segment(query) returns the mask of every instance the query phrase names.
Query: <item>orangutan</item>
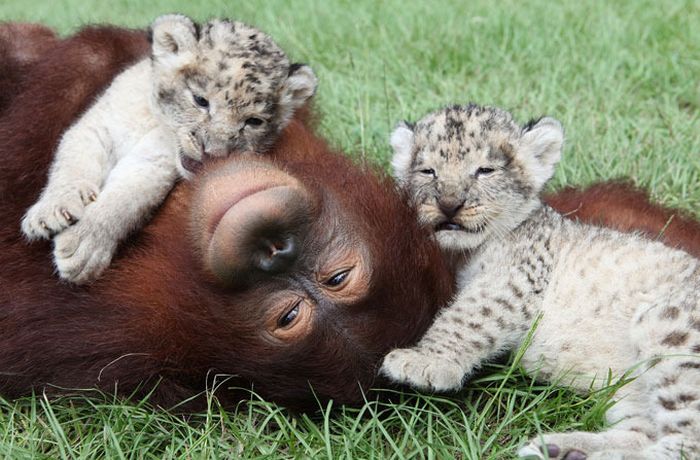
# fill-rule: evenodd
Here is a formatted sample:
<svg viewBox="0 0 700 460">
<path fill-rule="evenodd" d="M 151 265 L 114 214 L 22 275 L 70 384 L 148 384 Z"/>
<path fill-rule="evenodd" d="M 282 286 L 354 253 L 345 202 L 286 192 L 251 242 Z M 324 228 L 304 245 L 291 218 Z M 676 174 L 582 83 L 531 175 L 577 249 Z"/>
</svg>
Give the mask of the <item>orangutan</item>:
<svg viewBox="0 0 700 460">
<path fill-rule="evenodd" d="M 167 407 L 203 392 L 219 374 L 232 377 L 215 392 L 222 404 L 233 404 L 242 394 L 235 388 L 251 386 L 262 396 L 293 407 L 303 407 L 333 398 L 340 403 L 362 403 L 364 391 L 374 385 L 377 365 L 389 349 L 409 345 L 428 328 L 436 311 L 452 296 L 453 279 L 434 242 L 415 224 L 417 215 L 387 176 L 331 150 L 315 132 L 309 109 L 299 112 L 266 156 L 241 155 L 211 163 L 194 181 L 179 184 L 143 231 L 133 235 L 100 280 L 82 287 L 60 282 L 51 269 L 49 242 L 28 244 L 21 236 L 19 220 L 44 186 L 51 157 L 61 135 L 121 69 L 143 57 L 149 48 L 144 32 L 105 27 L 87 29 L 59 42 L 52 36 L 26 41 L 27 46 L 48 48 L 41 58 L 21 64 L 0 52 L 0 76 L 15 72 L 13 92 L 0 85 L 0 93 L 7 95 L 0 121 L 0 195 L 3 199 L 0 223 L 0 395 L 15 398 L 38 390 L 56 394 L 78 388 L 95 388 L 137 398 L 150 393 L 150 402 Z M 551 196 L 549 202 L 563 212 L 576 211 L 580 218 L 616 226 L 625 213 L 623 228 L 662 232 L 666 242 L 698 251 L 697 223 L 678 218 L 668 222 L 673 212 L 650 204 L 646 195 L 623 184 L 609 184 L 587 191 L 568 192 L 562 202 Z M 200 407 L 195 397 L 187 408 Z M 600 187 L 610 192 L 601 200 Z"/>
</svg>

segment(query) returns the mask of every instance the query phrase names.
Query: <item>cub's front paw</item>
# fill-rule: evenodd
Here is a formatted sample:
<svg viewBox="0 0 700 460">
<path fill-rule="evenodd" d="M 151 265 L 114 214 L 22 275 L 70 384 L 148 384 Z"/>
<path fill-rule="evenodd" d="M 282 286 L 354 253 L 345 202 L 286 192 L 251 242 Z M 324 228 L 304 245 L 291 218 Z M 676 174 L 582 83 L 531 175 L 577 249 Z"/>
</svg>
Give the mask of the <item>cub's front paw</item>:
<svg viewBox="0 0 700 460">
<path fill-rule="evenodd" d="M 461 388 L 465 372 L 460 366 L 442 356 L 424 352 L 418 348 L 395 349 L 385 357 L 380 371 L 392 380 L 398 382 L 405 383 L 415 388 L 440 392 L 457 390 Z"/>
<path fill-rule="evenodd" d="M 82 220 L 54 237 L 54 261 L 61 278 L 77 284 L 82 284 L 94 280 L 109 266 L 116 247 L 116 242 L 98 226 L 94 225 L 90 220 Z"/>
<path fill-rule="evenodd" d="M 53 187 L 42 194 L 42 198 L 30 208 L 22 219 L 21 228 L 26 237 L 31 240 L 40 239 L 47 239 L 74 224 L 81 219 L 84 213 L 85 206 L 97 199 L 98 187 L 87 181 L 80 180 L 60 187 Z"/>
</svg>

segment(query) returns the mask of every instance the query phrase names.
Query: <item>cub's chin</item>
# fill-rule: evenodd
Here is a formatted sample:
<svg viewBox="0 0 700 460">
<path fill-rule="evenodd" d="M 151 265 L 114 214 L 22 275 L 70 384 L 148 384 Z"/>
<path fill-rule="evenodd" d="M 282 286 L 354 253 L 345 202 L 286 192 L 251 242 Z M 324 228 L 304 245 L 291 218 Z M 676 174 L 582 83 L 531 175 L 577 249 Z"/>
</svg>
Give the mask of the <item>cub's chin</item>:
<svg viewBox="0 0 700 460">
<path fill-rule="evenodd" d="M 456 224 L 439 224 L 435 230 L 435 237 L 440 247 L 445 250 L 465 252 L 466 251 L 472 251 L 484 242 L 488 236 L 487 228 L 480 226 L 472 228 L 466 228 Z"/>
<path fill-rule="evenodd" d="M 193 178 L 196 173 L 200 170 L 202 166 L 201 162 L 190 157 L 182 154 L 178 154 L 175 159 L 176 167 L 178 172 L 184 179 L 189 180 Z"/>
</svg>

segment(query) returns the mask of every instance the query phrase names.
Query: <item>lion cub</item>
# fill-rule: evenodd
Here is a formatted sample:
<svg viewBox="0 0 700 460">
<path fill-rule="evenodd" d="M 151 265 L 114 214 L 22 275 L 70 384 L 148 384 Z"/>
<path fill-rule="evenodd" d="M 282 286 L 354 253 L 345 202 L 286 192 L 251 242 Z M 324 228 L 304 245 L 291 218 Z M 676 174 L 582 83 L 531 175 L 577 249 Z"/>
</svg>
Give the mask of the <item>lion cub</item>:
<svg viewBox="0 0 700 460">
<path fill-rule="evenodd" d="M 49 172 L 48 182 L 39 199 L 27 212 L 22 221 L 22 230 L 29 240 L 54 237 L 54 260 L 60 276 L 72 282 L 83 283 L 95 278 L 108 266 L 119 241 L 141 226 L 146 217 L 162 202 L 178 177 L 190 178 L 204 159 L 245 151 L 262 152 L 269 148 L 294 114 L 315 92 L 317 80 L 309 66 L 290 63 L 286 55 L 268 35 L 243 23 L 215 19 L 199 26 L 183 15 L 170 14 L 159 17 L 152 23 L 152 55 L 120 73 L 90 108 L 62 137 Z"/>
<path fill-rule="evenodd" d="M 457 390 L 482 362 L 520 346 L 539 317 L 539 322 L 521 363 L 530 372 L 584 390 L 607 383 L 609 372 L 618 377 L 627 372 L 637 378 L 616 393 L 617 403 L 605 414 L 614 427 L 602 433 L 575 432 L 546 434 L 522 448 L 519 455 L 561 459 L 656 459 L 700 458 L 700 262 L 686 253 L 633 234 L 626 234 L 567 220 L 537 198 L 560 158 L 564 137 L 560 122 L 548 117 L 519 127 L 508 112 L 495 108 L 471 105 L 452 107 L 429 114 L 413 126 L 401 124 L 392 135 L 394 173 L 416 202 L 421 221 L 435 230 L 435 237 L 446 253 L 468 252 L 468 259 L 458 272 L 459 292 L 453 304 L 443 309 L 420 342 L 412 348 L 394 350 L 385 357 L 381 371 L 392 379 L 418 388 L 439 391 Z"/>
</svg>

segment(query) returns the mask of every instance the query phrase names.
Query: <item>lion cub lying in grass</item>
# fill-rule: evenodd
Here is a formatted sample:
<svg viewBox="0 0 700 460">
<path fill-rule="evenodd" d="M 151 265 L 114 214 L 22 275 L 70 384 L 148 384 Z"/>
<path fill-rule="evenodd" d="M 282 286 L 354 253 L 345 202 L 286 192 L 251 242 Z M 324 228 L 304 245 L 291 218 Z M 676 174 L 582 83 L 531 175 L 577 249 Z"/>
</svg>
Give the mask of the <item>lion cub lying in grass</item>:
<svg viewBox="0 0 700 460">
<path fill-rule="evenodd" d="M 495 108 L 473 105 L 452 107 L 429 114 L 413 126 L 401 124 L 392 135 L 394 173 L 416 202 L 422 223 L 434 227 L 436 239 L 446 252 L 468 252 L 469 257 L 458 273 L 460 291 L 453 304 L 443 309 L 421 341 L 412 348 L 394 350 L 386 356 L 381 371 L 392 379 L 418 388 L 439 391 L 457 390 L 483 361 L 520 346 L 539 317 L 539 322 L 521 364 L 540 377 L 561 380 L 580 390 L 606 384 L 610 370 L 614 376 L 631 375 L 637 378 L 620 389 L 615 396 L 618 401 L 606 414 L 613 427 L 601 433 L 577 432 L 544 434 L 521 449 L 520 456 L 563 459 L 654 459 L 700 458 L 700 262 L 686 253 L 633 234 L 625 234 L 568 220 L 540 201 L 539 194 L 560 159 L 564 136 L 560 122 L 548 117 L 519 127 L 508 112 Z"/>
<path fill-rule="evenodd" d="M 291 64 L 286 55 L 268 35 L 243 23 L 216 19 L 199 25 L 183 15 L 171 14 L 158 17 L 151 26 L 152 55 L 123 71 L 80 119 L 64 133 L 52 163 L 47 184 L 38 201 L 26 213 L 20 226 L 29 240 L 54 237 L 54 260 L 60 276 L 72 282 L 83 283 L 94 279 L 108 266 L 119 242 L 139 226 L 164 199 L 178 177 L 190 178 L 205 158 L 225 156 L 233 152 L 263 152 L 269 148 L 294 114 L 315 92 L 317 81 L 313 72 L 307 65 Z"/>
</svg>

